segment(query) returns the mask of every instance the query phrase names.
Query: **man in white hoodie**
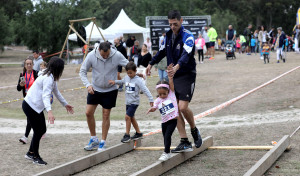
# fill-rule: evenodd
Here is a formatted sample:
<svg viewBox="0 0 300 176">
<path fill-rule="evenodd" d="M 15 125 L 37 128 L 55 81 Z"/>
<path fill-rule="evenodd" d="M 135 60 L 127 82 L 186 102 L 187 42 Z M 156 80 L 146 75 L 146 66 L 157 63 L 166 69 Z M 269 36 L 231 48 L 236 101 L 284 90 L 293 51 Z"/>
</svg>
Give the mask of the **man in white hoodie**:
<svg viewBox="0 0 300 176">
<path fill-rule="evenodd" d="M 86 115 L 91 137 L 88 145 L 84 147 L 85 150 L 90 151 L 94 149 L 98 148 L 98 151 L 104 150 L 107 136 L 110 125 L 110 113 L 112 108 L 115 107 L 118 91 L 117 86 L 109 84 L 109 80 L 117 80 L 118 65 L 125 67 L 127 65 L 128 61 L 120 52 L 110 46 L 109 42 L 102 42 L 97 48 L 90 52 L 88 54 L 81 67 L 79 74 L 83 83 L 87 87 L 88 93 L 87 100 Z M 102 107 L 102 139 L 100 142 L 96 136 L 95 123 L 94 113 L 99 103 Z M 90 68 L 92 68 L 92 83 L 90 83 L 87 77 L 87 73 Z"/>
</svg>

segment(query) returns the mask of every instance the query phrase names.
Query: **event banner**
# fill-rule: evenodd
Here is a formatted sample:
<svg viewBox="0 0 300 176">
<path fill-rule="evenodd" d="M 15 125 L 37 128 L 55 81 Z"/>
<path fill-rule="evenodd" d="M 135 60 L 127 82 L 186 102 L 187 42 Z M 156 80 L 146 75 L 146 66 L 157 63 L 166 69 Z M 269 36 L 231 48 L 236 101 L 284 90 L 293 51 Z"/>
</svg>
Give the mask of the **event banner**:
<svg viewBox="0 0 300 176">
<path fill-rule="evenodd" d="M 167 16 L 147 16 L 146 19 L 146 27 L 151 29 L 150 30 L 150 36 L 152 44 L 152 50 L 157 50 L 158 52 L 159 46 L 159 39 L 162 35 L 163 32 L 166 32 L 170 30 L 170 29 L 168 21 Z M 211 17 L 212 16 L 209 15 L 205 16 L 182 16 L 183 22 L 183 26 L 193 34 L 195 38 L 197 38 L 199 33 L 200 33 L 204 26 L 211 24 Z"/>
</svg>

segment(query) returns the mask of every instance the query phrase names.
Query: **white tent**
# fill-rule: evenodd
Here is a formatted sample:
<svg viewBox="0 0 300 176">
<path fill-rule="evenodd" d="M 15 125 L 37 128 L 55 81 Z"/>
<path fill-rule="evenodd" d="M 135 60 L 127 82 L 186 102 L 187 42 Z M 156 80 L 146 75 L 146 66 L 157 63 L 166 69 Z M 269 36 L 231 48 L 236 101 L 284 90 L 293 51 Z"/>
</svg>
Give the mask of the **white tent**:
<svg viewBox="0 0 300 176">
<path fill-rule="evenodd" d="M 148 35 L 146 34 L 150 33 L 150 30 L 146 28 L 140 26 L 134 23 L 127 15 L 123 9 L 122 9 L 115 21 L 106 29 L 104 30 L 108 32 L 114 33 L 119 36 L 123 35 L 127 40 L 128 36 L 134 35 L 136 38 L 136 39 L 140 41 L 140 45 L 142 45 L 145 39 Z"/>
<path fill-rule="evenodd" d="M 97 28 L 96 29 L 96 25 L 94 25 L 90 41 L 101 41 L 99 40 L 103 41 L 103 40 Z M 116 36 L 115 33 L 109 32 L 105 30 L 104 30 L 99 27 L 100 30 L 105 39 L 106 40 L 110 40 L 108 41 L 112 42 Z M 85 28 L 86 32 L 86 40 L 87 42 L 90 35 L 93 23 L 94 22 L 90 22 Z M 77 35 L 74 33 L 69 35 L 68 39 L 73 41 L 77 41 Z"/>
</svg>

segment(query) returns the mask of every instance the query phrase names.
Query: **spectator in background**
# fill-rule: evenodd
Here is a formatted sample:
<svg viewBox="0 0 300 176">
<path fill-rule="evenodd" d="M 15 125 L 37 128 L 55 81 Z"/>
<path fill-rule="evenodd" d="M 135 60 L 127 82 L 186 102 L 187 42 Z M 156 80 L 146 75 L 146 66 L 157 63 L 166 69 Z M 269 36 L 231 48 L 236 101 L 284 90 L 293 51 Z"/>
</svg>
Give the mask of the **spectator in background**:
<svg viewBox="0 0 300 176">
<path fill-rule="evenodd" d="M 205 45 L 205 41 L 202 37 L 201 33 L 200 32 L 199 36 L 195 42 L 195 46 L 198 53 L 198 57 L 199 63 L 200 63 L 202 64 L 204 60 L 203 49 L 203 48 Z M 200 57 L 202 57 L 202 61 L 201 62 Z"/>
<path fill-rule="evenodd" d="M 133 47 L 135 40 L 136 42 L 135 36 L 132 36 L 128 38 L 126 42 L 127 52 L 127 56 L 130 56 L 130 51 L 131 47 Z"/>
<path fill-rule="evenodd" d="M 158 73 L 160 81 L 168 81 L 166 82 L 170 81 L 168 79 L 167 70 L 166 72 L 167 68 L 167 59 L 165 56 L 159 63 L 154 66 L 158 69 Z M 153 52 L 154 57 L 157 53 L 157 51 L 153 51 Z"/>
<path fill-rule="evenodd" d="M 261 51 L 263 47 L 263 46 L 267 41 L 267 32 L 265 30 L 264 26 L 261 26 L 260 29 L 258 36 L 258 38 L 260 49 L 260 54 L 261 52 L 260 56 L 262 60 L 263 58 L 263 56 Z"/>
<path fill-rule="evenodd" d="M 228 40 L 235 41 L 236 37 L 236 31 L 234 30 L 232 25 L 230 25 L 229 24 L 228 29 L 226 32 L 226 40 Z"/>
<path fill-rule="evenodd" d="M 285 43 L 286 36 L 284 32 L 282 31 L 282 27 L 278 27 L 277 30 L 278 33 L 276 38 L 275 41 L 274 49 L 276 49 L 277 53 L 277 63 L 280 63 L 280 55 L 282 58 L 283 62 L 285 62 L 285 55 L 284 51 Z"/>
<path fill-rule="evenodd" d="M 298 24 L 295 29 L 294 32 L 294 36 L 295 36 L 294 40 L 295 46 L 295 51 L 296 53 L 300 53 L 300 49 L 299 51 L 300 45 L 300 24 Z"/>
<path fill-rule="evenodd" d="M 209 38 L 210 42 L 210 52 L 211 58 L 209 58 L 210 60 L 214 59 L 215 50 L 215 46 L 216 40 L 218 35 L 216 31 L 212 26 L 213 25 L 209 25 L 209 27 L 208 34 L 207 34 Z"/>
<path fill-rule="evenodd" d="M 143 67 L 147 68 L 147 65 L 148 67 L 150 60 L 151 62 L 152 57 L 149 51 L 148 52 L 148 48 L 146 44 L 143 44 L 142 49 L 140 54 L 139 54 L 137 67 L 143 66 Z"/>
<path fill-rule="evenodd" d="M 148 52 L 151 54 L 152 54 L 152 44 L 149 37 L 147 37 L 146 41 L 143 43 L 146 44 Z"/>
<path fill-rule="evenodd" d="M 206 26 L 205 25 L 204 30 L 201 31 L 203 37 L 205 41 L 206 51 L 206 57 L 204 58 L 208 58 L 206 59 L 210 58 L 209 54 L 210 50 L 210 41 L 208 35 L 207 36 L 208 31 L 208 27 Z"/>
<path fill-rule="evenodd" d="M 236 44 L 236 53 L 237 51 L 240 55 L 240 50 L 241 46 L 240 39 L 241 38 L 237 37 Z"/>
<path fill-rule="evenodd" d="M 129 61 L 134 61 L 134 62 L 137 66 L 138 62 L 138 57 L 141 51 L 141 49 L 139 47 L 139 42 L 137 39 L 134 43 L 134 44 L 130 50 L 130 56 Z"/>
<path fill-rule="evenodd" d="M 251 33 L 252 25 L 253 24 L 249 24 L 248 27 L 246 27 L 243 33 L 246 40 L 246 51 L 247 55 L 251 55 L 250 50 L 250 41 L 252 37 L 251 38 L 252 32 Z"/>
<path fill-rule="evenodd" d="M 126 59 L 127 57 L 127 53 L 125 47 L 123 47 L 119 38 L 115 38 L 114 40 L 114 44 L 118 52 L 119 51 Z M 119 65 L 118 68 L 118 72 L 117 79 L 120 80 L 122 79 L 120 75 L 122 72 L 122 66 Z M 123 86 L 124 85 L 120 84 L 118 90 L 119 91 L 123 91 Z"/>
<path fill-rule="evenodd" d="M 256 40 L 255 39 L 253 35 L 252 34 L 251 42 L 250 40 L 251 46 L 251 53 L 255 53 Z"/>
<path fill-rule="evenodd" d="M 33 59 L 34 57 L 33 62 L 33 71 L 34 69 L 37 73 L 40 69 L 40 65 L 43 61 L 43 59 L 41 55 L 40 56 L 38 50 L 34 50 L 33 53 Z"/>
<path fill-rule="evenodd" d="M 272 45 L 274 41 L 275 32 L 275 28 L 273 26 L 269 32 L 268 31 L 268 36 L 270 39 L 270 44 Z"/>
<path fill-rule="evenodd" d="M 38 75 L 37 71 L 33 70 L 34 63 L 32 58 L 29 57 L 24 60 L 24 64 L 23 73 L 20 73 L 20 75 L 17 86 L 17 90 L 20 91 L 22 90 L 23 96 L 24 98 L 32 85 L 35 80 L 37 79 Z M 19 142 L 26 144 L 28 141 L 28 137 L 31 130 L 31 126 L 29 122 L 29 120 L 27 117 L 27 123 L 25 132 L 24 136 L 19 139 Z"/>
<path fill-rule="evenodd" d="M 160 48 L 164 40 L 166 34 L 164 30 L 162 33 L 162 36 L 159 37 L 159 48 Z M 153 55 L 154 55 L 154 54 L 153 53 Z"/>
<path fill-rule="evenodd" d="M 256 42 L 255 49 L 255 53 L 257 53 L 259 49 L 258 36 L 259 30 L 257 30 L 259 29 L 255 30 L 254 35 L 253 33 L 255 41 Z"/>
</svg>

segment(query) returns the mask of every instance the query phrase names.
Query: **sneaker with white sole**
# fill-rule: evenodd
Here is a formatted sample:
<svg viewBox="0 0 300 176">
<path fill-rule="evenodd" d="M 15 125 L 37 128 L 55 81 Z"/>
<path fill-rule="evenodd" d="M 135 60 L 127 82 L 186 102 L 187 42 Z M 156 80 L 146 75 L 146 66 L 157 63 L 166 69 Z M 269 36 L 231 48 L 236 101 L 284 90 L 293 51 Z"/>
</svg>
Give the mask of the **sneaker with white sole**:
<svg viewBox="0 0 300 176">
<path fill-rule="evenodd" d="M 90 140 L 87 146 L 84 147 L 84 150 L 89 151 L 91 151 L 98 148 L 99 144 L 99 140 L 96 138 L 94 139 L 90 139 Z"/>
<path fill-rule="evenodd" d="M 131 137 L 131 140 L 135 140 L 133 141 L 140 139 L 144 138 L 143 137 L 143 133 L 137 133 L 137 131 L 134 135 L 134 136 Z"/>
<path fill-rule="evenodd" d="M 171 158 L 171 154 L 169 153 L 165 153 L 165 152 L 160 156 L 159 160 L 162 161 L 166 161 Z"/>
<path fill-rule="evenodd" d="M 121 140 L 122 143 L 126 143 L 130 142 L 131 139 L 130 135 L 125 133 L 125 134 Z"/>
<path fill-rule="evenodd" d="M 192 146 L 190 142 L 185 142 L 181 141 L 180 144 L 174 149 L 170 151 L 173 153 L 178 153 L 185 152 L 189 152 L 193 151 L 193 150 Z"/>
<path fill-rule="evenodd" d="M 29 160 L 33 160 L 34 156 L 33 153 L 27 152 L 25 156 L 25 158 Z"/>
<path fill-rule="evenodd" d="M 39 157 L 34 157 L 33 159 L 33 163 L 39 165 L 47 165 L 47 162 L 43 161 L 43 159 L 42 158 L 38 156 Z"/>
<path fill-rule="evenodd" d="M 105 144 L 105 142 L 100 142 L 99 144 L 98 151 L 104 151 L 106 149 Z"/>
<path fill-rule="evenodd" d="M 28 140 L 28 138 L 24 136 L 20 138 L 19 141 L 20 142 L 24 144 L 27 144 Z"/>
</svg>

